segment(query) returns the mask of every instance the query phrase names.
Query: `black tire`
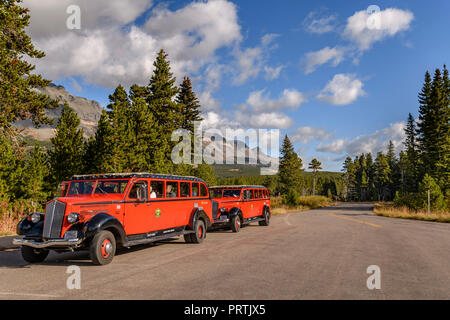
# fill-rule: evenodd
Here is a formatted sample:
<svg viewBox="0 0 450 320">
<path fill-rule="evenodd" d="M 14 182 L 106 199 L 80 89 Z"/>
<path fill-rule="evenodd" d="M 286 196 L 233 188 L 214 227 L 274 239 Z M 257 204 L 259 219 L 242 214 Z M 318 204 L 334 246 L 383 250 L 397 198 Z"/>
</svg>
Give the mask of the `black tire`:
<svg viewBox="0 0 450 320">
<path fill-rule="evenodd" d="M 89 249 L 90 257 L 93 263 L 97 265 L 104 265 L 108 264 L 113 260 L 116 250 L 116 242 L 113 234 L 109 231 L 103 230 L 96 234 L 91 241 Z M 112 246 L 107 246 L 110 244 Z"/>
<path fill-rule="evenodd" d="M 232 217 L 231 222 L 231 230 L 234 232 L 239 232 L 241 228 L 241 220 L 239 216 L 240 215 L 236 215 Z"/>
<path fill-rule="evenodd" d="M 201 243 L 206 237 L 206 227 L 204 221 L 200 219 L 198 219 L 195 224 L 194 229 L 195 233 L 192 233 L 190 234 L 192 243 Z"/>
<path fill-rule="evenodd" d="M 184 234 L 184 239 L 186 243 L 192 243 L 192 240 L 190 232 L 189 234 Z"/>
<path fill-rule="evenodd" d="M 259 225 L 262 226 L 269 226 L 270 222 L 270 212 L 266 207 L 264 210 L 263 217 L 264 215 L 264 220 L 260 221 L 259 220 Z"/>
<path fill-rule="evenodd" d="M 41 262 L 45 260 L 49 253 L 49 251 L 47 250 L 41 249 L 37 249 L 27 246 L 22 246 L 21 249 L 21 253 L 24 260 L 30 263 L 37 263 Z"/>
</svg>

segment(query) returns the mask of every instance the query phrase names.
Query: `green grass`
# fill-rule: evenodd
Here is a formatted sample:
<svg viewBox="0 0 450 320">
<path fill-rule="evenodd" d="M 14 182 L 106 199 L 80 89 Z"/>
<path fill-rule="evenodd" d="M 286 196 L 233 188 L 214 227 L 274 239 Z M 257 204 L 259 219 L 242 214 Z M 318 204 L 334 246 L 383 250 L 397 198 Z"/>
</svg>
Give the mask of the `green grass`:
<svg viewBox="0 0 450 320">
<path fill-rule="evenodd" d="M 277 215 L 295 212 L 307 211 L 308 210 L 320 208 L 332 205 L 334 204 L 330 199 L 324 196 L 299 196 L 299 206 L 287 206 L 282 203 L 282 196 L 277 197 L 271 197 L 271 210 L 273 215 Z"/>
<path fill-rule="evenodd" d="M 412 210 L 404 206 L 400 207 L 395 206 L 393 203 L 376 203 L 374 206 L 374 212 L 376 215 L 394 218 L 410 219 L 427 221 L 442 222 L 450 223 L 450 212 L 440 211 L 442 212 L 432 212 L 429 214 L 425 211 L 420 211 Z"/>
</svg>

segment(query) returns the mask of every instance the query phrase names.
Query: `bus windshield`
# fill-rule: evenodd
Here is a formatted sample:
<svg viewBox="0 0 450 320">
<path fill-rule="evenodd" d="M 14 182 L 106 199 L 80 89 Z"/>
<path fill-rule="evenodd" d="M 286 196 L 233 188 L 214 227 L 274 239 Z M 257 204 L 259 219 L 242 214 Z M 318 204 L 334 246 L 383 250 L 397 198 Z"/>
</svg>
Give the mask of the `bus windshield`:
<svg viewBox="0 0 450 320">
<path fill-rule="evenodd" d="M 68 190 L 67 195 L 89 195 L 93 193 L 96 194 L 120 194 L 124 193 L 124 192 L 129 180 L 97 180 L 99 181 L 92 180 L 87 181 L 72 181 Z M 95 191 L 93 190 L 95 186 Z"/>
<path fill-rule="evenodd" d="M 215 198 L 221 198 L 222 196 L 222 191 L 224 190 L 220 189 L 212 189 L 211 192 L 212 197 Z"/>
<path fill-rule="evenodd" d="M 97 183 L 94 194 L 120 194 L 124 193 L 124 192 L 129 180 L 101 180 Z"/>
</svg>

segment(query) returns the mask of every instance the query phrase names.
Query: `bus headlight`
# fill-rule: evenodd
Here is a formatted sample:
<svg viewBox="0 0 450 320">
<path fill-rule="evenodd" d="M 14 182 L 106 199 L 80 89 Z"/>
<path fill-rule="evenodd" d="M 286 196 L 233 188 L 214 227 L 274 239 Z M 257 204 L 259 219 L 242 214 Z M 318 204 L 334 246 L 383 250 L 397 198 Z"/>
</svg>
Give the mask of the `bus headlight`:
<svg viewBox="0 0 450 320">
<path fill-rule="evenodd" d="M 39 222 L 41 218 L 41 215 L 38 213 L 35 213 L 31 214 L 30 218 L 32 222 L 33 223 L 35 224 Z"/>
<path fill-rule="evenodd" d="M 71 212 L 67 217 L 68 222 L 73 224 L 74 223 L 78 221 L 79 219 L 79 214 L 74 212 Z"/>
</svg>

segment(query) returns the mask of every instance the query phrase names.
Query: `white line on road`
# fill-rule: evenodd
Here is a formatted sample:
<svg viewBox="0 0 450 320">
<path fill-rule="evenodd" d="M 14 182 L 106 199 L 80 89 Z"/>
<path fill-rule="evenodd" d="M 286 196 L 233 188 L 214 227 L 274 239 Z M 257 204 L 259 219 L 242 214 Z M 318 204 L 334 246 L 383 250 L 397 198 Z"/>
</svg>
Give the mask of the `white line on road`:
<svg viewBox="0 0 450 320">
<path fill-rule="evenodd" d="M 32 296 L 44 298 L 56 298 L 60 296 L 44 294 L 27 293 L 23 293 L 7 292 L 0 292 L 0 295 L 5 295 L 22 296 Z"/>
</svg>

